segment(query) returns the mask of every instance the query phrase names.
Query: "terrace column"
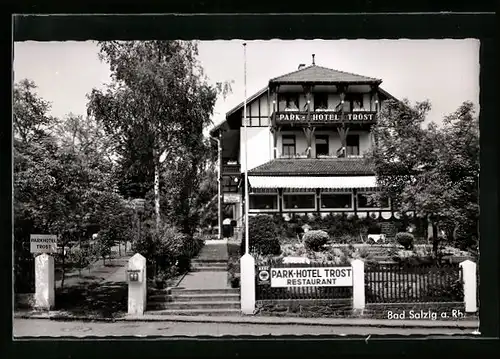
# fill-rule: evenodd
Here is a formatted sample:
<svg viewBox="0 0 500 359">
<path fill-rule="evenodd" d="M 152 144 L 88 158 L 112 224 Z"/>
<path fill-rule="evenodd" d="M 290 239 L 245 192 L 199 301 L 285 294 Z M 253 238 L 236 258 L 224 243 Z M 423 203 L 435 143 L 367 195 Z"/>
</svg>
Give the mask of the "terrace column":
<svg viewBox="0 0 500 359">
<path fill-rule="evenodd" d="M 311 124 L 310 120 L 311 118 L 310 113 L 311 115 L 311 110 L 310 106 L 311 98 L 312 85 L 303 85 L 303 88 L 306 95 L 306 100 L 307 112 L 306 116 L 308 127 L 303 129 L 303 130 L 306 137 L 307 145 L 307 157 L 310 158 L 312 157 L 312 137 L 314 133 L 315 129 L 315 127 Z"/>
<path fill-rule="evenodd" d="M 343 149 L 344 153 L 343 152 L 343 157 L 347 157 L 346 148 L 346 140 L 349 129 L 345 122 L 344 111 L 344 107 L 345 93 L 347 89 L 347 85 L 340 85 L 339 88 L 341 103 L 341 127 L 337 128 L 340 137 L 341 143 L 341 148 Z"/>
</svg>

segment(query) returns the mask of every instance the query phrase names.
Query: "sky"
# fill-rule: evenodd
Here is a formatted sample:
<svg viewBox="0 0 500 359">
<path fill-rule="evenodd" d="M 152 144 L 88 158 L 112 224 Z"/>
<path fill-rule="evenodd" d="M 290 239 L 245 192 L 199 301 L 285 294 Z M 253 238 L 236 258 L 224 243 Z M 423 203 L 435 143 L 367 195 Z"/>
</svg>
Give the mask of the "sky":
<svg viewBox="0 0 500 359">
<path fill-rule="evenodd" d="M 432 107 L 427 120 L 440 123 L 443 117 L 455 111 L 463 101 L 471 101 L 479 107 L 479 40 L 470 39 L 402 40 L 283 40 L 247 41 L 246 52 L 247 82 L 247 98 L 268 85 L 269 79 L 297 70 L 299 64 L 311 65 L 314 53 L 316 65 L 381 79 L 383 89 L 399 99 L 407 98 L 412 102 L 430 100 Z M 29 41 L 14 43 L 14 83 L 27 77 L 37 83 L 39 96 L 52 103 L 51 115 L 62 118 L 69 113 L 86 115 L 86 95 L 94 88 L 100 88 L 110 81 L 109 66 L 98 59 L 98 49 L 96 43 L 91 41 L 42 42 Z M 225 119 L 225 113 L 244 100 L 244 59 L 243 40 L 200 41 L 199 46 L 199 59 L 210 82 L 233 81 L 231 96 L 217 101 L 214 111 L 213 122 L 217 124 Z"/>
</svg>

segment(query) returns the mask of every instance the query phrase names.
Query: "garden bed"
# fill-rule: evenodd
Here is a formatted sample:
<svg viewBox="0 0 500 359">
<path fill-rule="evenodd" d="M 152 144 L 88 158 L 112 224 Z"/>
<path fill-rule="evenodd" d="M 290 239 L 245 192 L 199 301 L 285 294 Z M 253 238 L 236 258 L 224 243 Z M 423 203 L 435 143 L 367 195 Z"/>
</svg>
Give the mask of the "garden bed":
<svg viewBox="0 0 500 359">
<path fill-rule="evenodd" d="M 239 288 L 240 270 L 240 260 L 241 256 L 240 249 L 240 243 L 235 243 L 227 242 L 228 256 L 228 285 L 232 288 Z"/>
</svg>

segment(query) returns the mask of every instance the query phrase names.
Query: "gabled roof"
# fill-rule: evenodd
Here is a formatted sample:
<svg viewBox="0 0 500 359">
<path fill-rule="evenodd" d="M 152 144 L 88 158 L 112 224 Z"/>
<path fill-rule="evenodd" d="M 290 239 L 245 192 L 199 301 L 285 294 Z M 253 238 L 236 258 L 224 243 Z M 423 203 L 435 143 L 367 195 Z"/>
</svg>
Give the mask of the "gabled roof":
<svg viewBox="0 0 500 359">
<path fill-rule="evenodd" d="M 313 65 L 297 70 L 281 76 L 271 79 L 268 83 L 300 83 L 304 82 L 323 83 L 339 82 L 352 83 L 381 83 L 382 80 L 337 70 L 315 65 Z"/>
<path fill-rule="evenodd" d="M 281 158 L 272 160 L 249 171 L 249 175 L 256 176 L 269 176 L 267 175 L 282 176 L 298 175 L 305 176 L 325 175 L 332 176 L 350 176 L 373 175 L 374 173 L 372 166 L 368 164 L 364 158 L 338 158 L 318 159 L 314 158 L 308 159 L 285 159 Z"/>
<path fill-rule="evenodd" d="M 257 92 L 253 95 L 247 99 L 247 104 L 248 104 L 262 95 L 268 90 L 268 86 L 266 86 L 266 87 Z M 238 110 L 243 107 L 244 103 L 245 102 L 242 102 L 240 103 L 232 109 L 226 113 L 226 118 L 231 115 Z"/>
</svg>

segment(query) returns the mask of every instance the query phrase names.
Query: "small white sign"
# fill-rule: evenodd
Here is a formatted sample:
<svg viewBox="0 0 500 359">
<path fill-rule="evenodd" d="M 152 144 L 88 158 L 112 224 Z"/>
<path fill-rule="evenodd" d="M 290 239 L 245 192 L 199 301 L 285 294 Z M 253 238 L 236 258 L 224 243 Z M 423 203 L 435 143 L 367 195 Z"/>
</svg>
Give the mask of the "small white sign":
<svg viewBox="0 0 500 359">
<path fill-rule="evenodd" d="M 224 193 L 223 198 L 223 202 L 226 203 L 240 203 L 240 195 L 235 193 Z"/>
<path fill-rule="evenodd" d="M 53 253 L 57 252 L 57 235 L 37 234 L 32 234 L 30 237 L 30 253 Z"/>
<path fill-rule="evenodd" d="M 314 267 L 292 268 L 271 268 L 271 287 L 346 287 L 353 286 L 352 267 L 348 266 L 343 267 Z"/>
</svg>

